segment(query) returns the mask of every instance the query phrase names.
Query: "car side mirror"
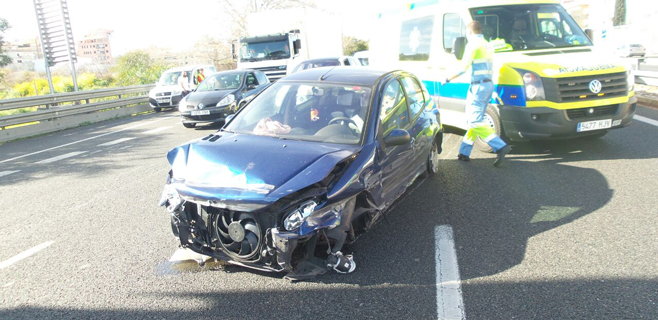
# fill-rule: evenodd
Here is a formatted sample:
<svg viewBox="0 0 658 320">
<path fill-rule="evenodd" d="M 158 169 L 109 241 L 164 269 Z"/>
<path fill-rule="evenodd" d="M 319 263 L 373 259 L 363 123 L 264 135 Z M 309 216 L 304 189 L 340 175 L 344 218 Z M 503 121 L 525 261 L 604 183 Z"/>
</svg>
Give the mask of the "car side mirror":
<svg viewBox="0 0 658 320">
<path fill-rule="evenodd" d="M 293 42 L 293 44 L 294 54 L 297 55 L 299 54 L 301 47 L 301 41 L 302 40 L 298 39 Z"/>
<path fill-rule="evenodd" d="M 452 52 L 458 60 L 462 60 L 463 56 L 465 52 L 467 41 L 466 37 L 456 37 L 453 43 L 453 50 Z"/>
<path fill-rule="evenodd" d="M 405 130 L 401 129 L 394 129 L 384 138 L 384 142 L 388 148 L 388 146 L 397 146 L 407 144 L 410 142 L 411 138 L 409 132 Z"/>
<path fill-rule="evenodd" d="M 590 40 L 593 40 L 594 36 L 593 35 L 593 30 L 591 29 L 585 29 L 584 31 L 587 36 Z"/>
<path fill-rule="evenodd" d="M 235 42 L 232 42 L 231 45 L 231 49 L 232 57 L 235 61 L 237 58 Z"/>
</svg>

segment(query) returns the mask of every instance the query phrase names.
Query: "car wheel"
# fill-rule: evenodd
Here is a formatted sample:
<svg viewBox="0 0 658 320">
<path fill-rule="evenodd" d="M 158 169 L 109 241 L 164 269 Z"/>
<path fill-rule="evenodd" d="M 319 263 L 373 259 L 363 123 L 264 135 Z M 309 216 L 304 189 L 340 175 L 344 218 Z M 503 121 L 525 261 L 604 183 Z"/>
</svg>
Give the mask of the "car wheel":
<svg viewBox="0 0 658 320">
<path fill-rule="evenodd" d="M 439 146 L 436 144 L 438 143 L 436 140 L 432 142 L 432 145 L 429 153 L 427 165 L 427 169 L 428 175 L 432 175 L 437 173 L 439 170 L 440 161 Z"/>
<path fill-rule="evenodd" d="M 196 124 L 197 123 L 183 123 L 183 126 L 186 128 L 195 128 Z"/>
<path fill-rule="evenodd" d="M 158 107 L 155 107 L 154 110 L 157 114 L 158 113 L 162 111 L 162 108 Z"/>
<path fill-rule="evenodd" d="M 486 111 L 484 118 L 484 122 L 491 127 L 498 136 L 502 136 L 501 131 L 502 133 L 502 126 L 498 112 L 497 108 L 489 106 Z M 480 151 L 488 153 L 493 153 L 493 149 L 483 140 L 479 136 L 475 143 L 475 148 Z"/>
</svg>

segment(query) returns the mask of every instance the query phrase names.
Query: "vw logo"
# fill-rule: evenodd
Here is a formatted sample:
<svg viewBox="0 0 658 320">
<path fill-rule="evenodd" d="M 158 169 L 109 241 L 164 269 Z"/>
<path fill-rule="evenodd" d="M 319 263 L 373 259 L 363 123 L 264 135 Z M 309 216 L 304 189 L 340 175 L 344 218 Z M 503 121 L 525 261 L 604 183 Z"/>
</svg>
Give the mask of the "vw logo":
<svg viewBox="0 0 658 320">
<path fill-rule="evenodd" d="M 592 80 L 589 84 L 589 89 L 592 93 L 597 94 L 601 92 L 602 88 L 602 83 L 598 80 Z"/>
</svg>

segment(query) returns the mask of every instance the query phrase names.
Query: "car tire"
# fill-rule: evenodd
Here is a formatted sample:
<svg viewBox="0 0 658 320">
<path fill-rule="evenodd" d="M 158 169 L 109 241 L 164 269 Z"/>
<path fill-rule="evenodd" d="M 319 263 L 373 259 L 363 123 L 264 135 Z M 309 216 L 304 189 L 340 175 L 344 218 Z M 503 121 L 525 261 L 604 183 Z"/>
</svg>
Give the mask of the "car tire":
<svg viewBox="0 0 658 320">
<path fill-rule="evenodd" d="M 485 113 L 485 117 L 484 122 L 490 124 L 494 131 L 497 135 L 502 137 L 502 125 L 497 107 L 489 106 Z M 475 148 L 480 151 L 488 153 L 493 153 L 493 149 L 483 140 L 479 136 L 475 143 Z"/>
<path fill-rule="evenodd" d="M 161 112 L 162 110 L 163 109 L 159 107 L 155 107 L 153 110 L 157 113 Z"/>
<path fill-rule="evenodd" d="M 183 126 L 186 128 L 195 128 L 196 124 L 197 123 L 183 123 Z"/>
<path fill-rule="evenodd" d="M 440 146 L 437 144 L 440 143 L 436 138 L 432 143 L 428 157 L 427 164 L 427 176 L 433 175 L 437 173 L 438 173 L 440 166 L 440 152 L 439 154 Z"/>
<path fill-rule="evenodd" d="M 241 101 L 238 106 L 235 112 L 236 113 L 242 109 L 247 103 L 246 101 Z"/>
</svg>

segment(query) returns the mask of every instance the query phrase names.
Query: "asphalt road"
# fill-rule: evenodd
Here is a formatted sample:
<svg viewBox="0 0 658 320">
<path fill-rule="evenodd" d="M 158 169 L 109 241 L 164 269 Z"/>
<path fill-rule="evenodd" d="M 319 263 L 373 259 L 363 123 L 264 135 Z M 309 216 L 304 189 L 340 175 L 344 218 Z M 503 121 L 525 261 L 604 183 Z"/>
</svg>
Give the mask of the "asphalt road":
<svg viewBox="0 0 658 320">
<path fill-rule="evenodd" d="M 354 253 L 358 269 L 351 275 L 326 274 L 311 282 L 291 283 L 276 275 L 252 272 L 239 267 L 190 263 L 169 264 L 168 260 L 176 249 L 165 210 L 157 205 L 168 168 L 164 154 L 174 146 L 214 132 L 217 128 L 184 129 L 173 111 L 121 119 L 0 145 L 0 319 L 76 318 L 81 319 L 277 319 L 428 319 L 437 318 L 437 290 L 435 248 L 435 226 L 452 226 L 461 286 L 463 314 L 469 319 L 658 319 L 658 197 L 658 127 L 638 121 L 599 140 L 573 140 L 514 145 L 509 164 L 499 169 L 492 168 L 492 155 L 475 152 L 470 163 L 457 162 L 455 156 L 460 137 L 458 133 L 446 136 L 441 173 L 414 184 L 382 222 L 348 249 Z M 658 121 L 658 110 L 639 108 L 638 114 Z"/>
</svg>

